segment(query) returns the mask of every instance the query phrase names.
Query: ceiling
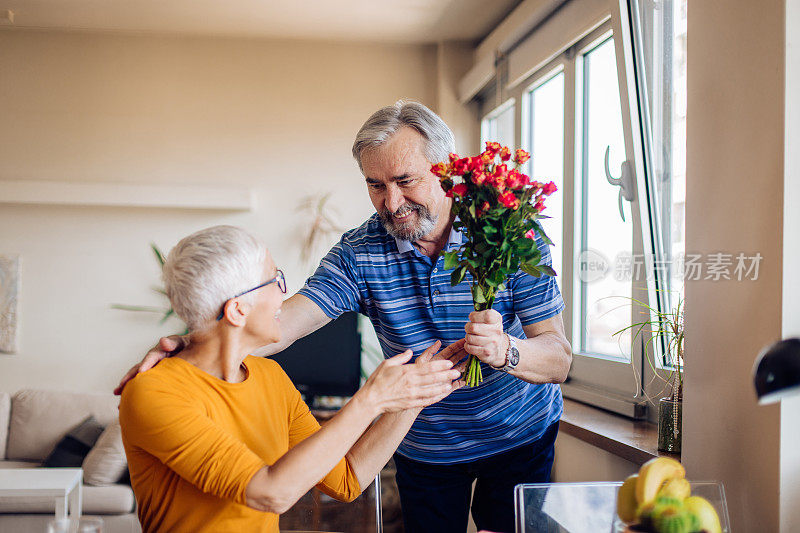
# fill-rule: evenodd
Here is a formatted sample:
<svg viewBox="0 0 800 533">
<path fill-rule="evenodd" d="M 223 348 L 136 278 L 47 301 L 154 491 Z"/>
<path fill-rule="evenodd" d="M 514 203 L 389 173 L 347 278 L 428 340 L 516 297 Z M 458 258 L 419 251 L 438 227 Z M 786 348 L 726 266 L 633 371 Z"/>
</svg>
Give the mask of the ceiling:
<svg viewBox="0 0 800 533">
<path fill-rule="evenodd" d="M 30 28 L 236 36 L 300 39 L 417 43 L 430 43 L 442 40 L 465 40 L 476 41 L 487 35 L 521 0 L 225 0 L 0 0 L 0 11 L 11 9 L 14 13 L 14 28 Z"/>
</svg>

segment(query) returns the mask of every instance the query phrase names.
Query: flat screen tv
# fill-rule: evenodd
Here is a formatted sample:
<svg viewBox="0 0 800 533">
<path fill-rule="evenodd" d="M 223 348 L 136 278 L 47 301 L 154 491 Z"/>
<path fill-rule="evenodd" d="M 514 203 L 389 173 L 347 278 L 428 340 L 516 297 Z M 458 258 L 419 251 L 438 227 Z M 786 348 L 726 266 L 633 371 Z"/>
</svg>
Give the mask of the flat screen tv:
<svg viewBox="0 0 800 533">
<path fill-rule="evenodd" d="M 352 396 L 360 387 L 361 367 L 361 338 L 358 329 L 358 314 L 350 312 L 342 315 L 311 334 L 296 341 L 283 351 L 273 356 L 303 395 L 306 402 L 310 407 L 314 407 L 314 399 L 319 396 Z"/>
</svg>

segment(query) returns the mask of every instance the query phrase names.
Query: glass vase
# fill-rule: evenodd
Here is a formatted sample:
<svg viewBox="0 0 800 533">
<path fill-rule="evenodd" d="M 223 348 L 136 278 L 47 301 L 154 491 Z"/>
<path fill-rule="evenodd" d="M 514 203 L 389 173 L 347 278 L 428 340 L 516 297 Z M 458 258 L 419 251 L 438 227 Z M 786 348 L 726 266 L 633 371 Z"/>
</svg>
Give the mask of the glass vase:
<svg viewBox="0 0 800 533">
<path fill-rule="evenodd" d="M 665 398 L 659 399 L 658 420 L 658 450 L 678 454 L 681 452 L 682 431 L 682 401 Z"/>
</svg>

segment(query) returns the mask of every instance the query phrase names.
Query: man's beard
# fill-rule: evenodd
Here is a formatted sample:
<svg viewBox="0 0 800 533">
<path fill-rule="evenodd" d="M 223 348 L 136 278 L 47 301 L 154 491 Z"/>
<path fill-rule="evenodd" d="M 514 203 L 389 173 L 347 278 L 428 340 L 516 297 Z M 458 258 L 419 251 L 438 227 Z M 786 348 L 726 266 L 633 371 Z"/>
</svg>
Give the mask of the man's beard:
<svg viewBox="0 0 800 533">
<path fill-rule="evenodd" d="M 409 201 L 393 213 L 386 209 L 382 210 L 379 214 L 385 229 L 392 236 L 402 240 L 415 241 L 430 233 L 434 229 L 437 219 L 425 206 Z M 396 221 L 393 215 L 406 213 L 408 211 L 415 211 L 417 215 L 417 222 L 413 225 Z"/>
</svg>

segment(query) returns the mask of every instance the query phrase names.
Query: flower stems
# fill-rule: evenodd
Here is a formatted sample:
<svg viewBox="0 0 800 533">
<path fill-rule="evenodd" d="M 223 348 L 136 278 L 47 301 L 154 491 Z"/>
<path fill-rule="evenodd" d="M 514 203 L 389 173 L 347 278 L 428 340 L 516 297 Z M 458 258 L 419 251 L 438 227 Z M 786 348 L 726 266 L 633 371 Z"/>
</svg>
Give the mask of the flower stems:
<svg viewBox="0 0 800 533">
<path fill-rule="evenodd" d="M 473 305 L 476 311 L 491 309 L 494 301 L 496 289 L 484 281 L 479 278 L 478 282 L 474 283 L 472 287 Z M 468 361 L 467 368 L 462 376 L 467 386 L 472 387 L 478 386 L 483 381 L 482 372 L 479 359 L 475 355 L 470 355 Z"/>
</svg>

